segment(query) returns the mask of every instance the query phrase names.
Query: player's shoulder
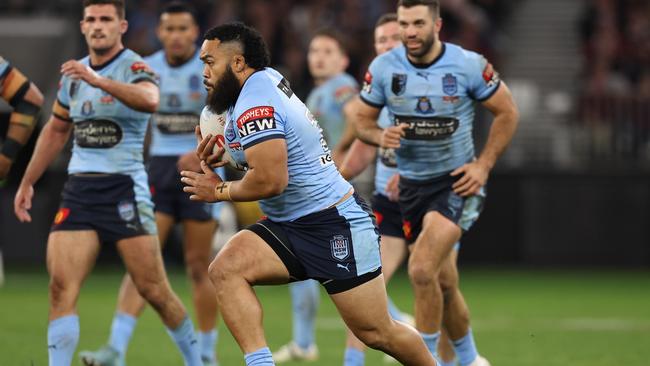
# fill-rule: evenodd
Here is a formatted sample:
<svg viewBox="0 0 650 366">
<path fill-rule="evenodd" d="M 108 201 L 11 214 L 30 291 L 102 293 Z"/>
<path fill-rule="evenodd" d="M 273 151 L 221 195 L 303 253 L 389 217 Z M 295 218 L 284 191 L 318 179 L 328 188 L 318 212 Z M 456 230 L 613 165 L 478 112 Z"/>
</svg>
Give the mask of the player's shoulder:
<svg viewBox="0 0 650 366">
<path fill-rule="evenodd" d="M 245 82 L 240 94 L 237 104 L 247 105 L 251 103 L 261 102 L 263 101 L 266 103 L 277 102 L 279 98 L 280 86 L 284 78 L 278 71 L 267 67 L 268 68 L 254 72 Z"/>
<path fill-rule="evenodd" d="M 163 61 L 165 60 L 164 55 L 164 50 L 160 50 L 142 58 L 149 65 L 153 67 L 155 66 L 153 65 L 160 66 L 161 66 Z"/>
<path fill-rule="evenodd" d="M 400 45 L 376 57 L 373 62 L 377 67 L 385 67 L 402 64 L 407 61 L 406 56 L 406 52 L 404 46 Z"/>
<path fill-rule="evenodd" d="M 350 74 L 343 72 L 334 77 L 332 81 L 333 81 L 334 86 L 338 88 L 348 86 L 352 86 L 356 87 L 358 84 L 355 78 L 350 75 Z"/>
<path fill-rule="evenodd" d="M 8 61 L 5 59 L 0 55 L 0 65 L 3 65 L 8 64 Z"/>
<path fill-rule="evenodd" d="M 462 65 L 471 65 L 479 62 L 485 58 L 482 55 L 478 53 L 464 48 L 458 45 L 451 43 L 445 42 L 445 57 L 449 59 L 452 62 Z"/>
</svg>

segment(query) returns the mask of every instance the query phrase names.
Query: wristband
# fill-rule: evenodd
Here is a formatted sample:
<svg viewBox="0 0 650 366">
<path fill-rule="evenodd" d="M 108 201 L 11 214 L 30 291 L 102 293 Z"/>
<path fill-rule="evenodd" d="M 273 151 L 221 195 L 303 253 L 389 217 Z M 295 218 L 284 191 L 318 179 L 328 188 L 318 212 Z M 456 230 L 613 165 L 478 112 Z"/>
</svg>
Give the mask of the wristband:
<svg viewBox="0 0 650 366">
<path fill-rule="evenodd" d="M 231 182 L 222 182 L 216 186 L 214 190 L 214 195 L 216 200 L 219 201 L 232 201 L 232 199 L 230 193 L 230 188 Z"/>
<path fill-rule="evenodd" d="M 6 156 L 9 160 L 14 161 L 23 145 L 19 143 L 19 142 L 9 137 L 8 136 L 5 140 L 1 150 L 0 149 L 0 154 Z"/>
</svg>

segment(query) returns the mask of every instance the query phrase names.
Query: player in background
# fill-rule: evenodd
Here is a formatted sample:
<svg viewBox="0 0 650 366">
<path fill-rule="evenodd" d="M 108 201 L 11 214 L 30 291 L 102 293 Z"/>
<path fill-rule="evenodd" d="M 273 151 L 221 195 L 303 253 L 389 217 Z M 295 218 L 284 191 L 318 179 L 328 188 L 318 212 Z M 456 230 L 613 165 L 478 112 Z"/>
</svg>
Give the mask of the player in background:
<svg viewBox="0 0 650 366">
<path fill-rule="evenodd" d="M 403 46 L 378 56 L 370 65 L 361 94 L 361 101 L 355 101 L 357 134 L 364 142 L 386 148 L 395 148 L 400 179 L 399 188 L 399 202 L 404 221 L 403 225 L 406 241 L 412 245 L 408 271 L 414 289 L 416 326 L 432 354 L 436 351 L 443 319 L 443 295 L 439 275 L 442 269 L 453 257 L 453 247 L 460 239 L 462 232 L 468 230 L 479 215 L 485 194 L 484 188 L 490 171 L 513 137 L 518 121 L 518 111 L 507 86 L 501 81 L 489 62 L 479 55 L 455 45 L 441 42 L 438 36 L 442 26 L 438 0 L 399 0 L 398 5 L 398 20 Z M 465 310 L 456 312 L 463 316 L 445 325 L 453 344 L 461 366 L 490 365 L 477 351 L 469 323 L 467 308 L 457 288 L 445 294 L 444 300 Z M 480 102 L 495 116 L 485 148 L 476 159 L 472 134 L 475 101 Z M 394 126 L 382 130 L 376 122 L 384 105 L 393 118 Z"/>
<path fill-rule="evenodd" d="M 7 133 L 0 148 L 0 189 L 4 186 L 12 165 L 21 149 L 27 142 L 37 122 L 37 117 L 42 107 L 43 97 L 39 89 L 32 83 L 17 69 L 11 66 L 12 65 L 0 55 L 0 96 L 14 109 L 10 115 Z M 0 248 L 0 288 L 4 282 L 4 270 L 1 247 Z"/>
<path fill-rule="evenodd" d="M 327 29 L 321 29 L 315 33 L 310 43 L 307 56 L 309 70 L 315 86 L 308 96 L 305 103 L 316 119 L 323 130 L 323 134 L 328 144 L 334 147 L 332 153 L 334 162 L 340 164 L 354 138 L 353 130 L 348 127 L 343 112 L 344 107 L 358 92 L 358 85 L 354 78 L 345 72 L 348 66 L 349 60 L 341 36 L 333 30 Z M 318 356 L 318 349 L 315 343 L 315 322 L 320 299 L 320 287 L 317 281 L 307 280 L 289 284 L 292 303 L 293 340 L 276 351 L 273 355 L 275 363 L 282 363 L 294 360 L 316 360 Z"/>
<path fill-rule="evenodd" d="M 208 266 L 211 260 L 211 245 L 221 205 L 190 201 L 183 189 L 179 172 L 183 170 L 201 171 L 200 162 L 195 152 L 196 142 L 194 131 L 205 102 L 206 92 L 202 84 L 202 66 L 195 43 L 199 35 L 194 9 L 187 3 L 171 2 L 161 11 L 157 34 L 163 49 L 144 59 L 157 75 L 160 86 L 160 104 L 152 119 L 152 135 L 149 161 L 147 168 L 150 189 L 152 194 L 159 242 L 164 245 L 174 225 L 180 222 L 183 226 L 183 239 L 185 259 L 188 275 L 191 282 L 193 299 L 199 330 L 197 334 L 203 363 L 207 366 L 217 364 L 215 351 L 218 333 L 215 327 L 218 314 L 218 309 L 213 287 L 208 277 Z M 139 316 L 145 308 L 146 302 L 139 294 L 128 273 L 119 292 L 117 310 L 112 322 L 108 344 L 95 352 L 81 352 L 80 356 L 86 363 L 105 366 L 123 364 L 127 348 Z"/>
<path fill-rule="evenodd" d="M 377 148 L 355 139 L 340 169 L 342 176 L 349 180 L 361 173 L 374 160 L 376 161 L 375 188 L 372 203 L 373 211 L 377 219 L 381 240 L 382 267 L 386 284 L 407 256 L 407 247 L 402 228 L 402 220 L 398 201 L 399 193 L 398 185 L 399 177 L 394 149 Z M 396 14 L 390 13 L 379 18 L 376 24 L 374 34 L 374 45 L 378 56 L 402 44 Z M 450 254 L 452 258 L 441 269 L 440 278 L 443 294 L 455 293 L 458 282 L 458 274 L 456 261 L 460 244 L 454 245 L 454 251 Z M 344 366 L 359 366 L 364 364 L 365 357 L 364 352 L 365 346 L 348 331 L 344 361 Z M 455 356 L 445 328 L 443 327 L 438 347 L 439 359 L 442 366 L 453 366 Z M 449 307 L 449 302 L 444 302 L 443 325 L 450 321 L 461 320 L 466 312 L 466 307 Z M 401 321 L 409 320 L 392 303 L 389 297 L 389 312 L 394 319 Z M 379 127 L 384 128 L 390 127 L 391 123 L 387 109 L 383 107 L 378 122 Z M 354 119 L 355 110 L 347 108 L 345 112 L 350 120 Z M 461 300 L 451 304 L 465 304 Z M 462 312 L 454 315 L 454 311 Z M 348 106 L 354 106 L 353 102 Z"/>
<path fill-rule="evenodd" d="M 61 206 L 53 222 L 47 248 L 47 267 L 50 275 L 49 296 L 50 306 L 47 339 L 50 366 L 70 366 L 79 338 L 79 319 L 76 313 L 76 304 L 82 283 L 93 267 L 102 243 L 115 243 L 126 267 L 138 291 L 159 314 L 169 333 L 181 352 L 186 366 L 201 366 L 200 353 L 192 324 L 183 305 L 171 289 L 164 270 L 143 160 L 143 143 L 150 115 L 158 108 L 159 93 L 154 74 L 137 54 L 123 47 L 121 38 L 128 28 L 124 12 L 124 2 L 120 0 L 84 0 L 83 5 L 83 18 L 80 25 L 88 45 L 89 55 L 80 60 L 70 60 L 61 66 L 62 77 L 52 116 L 44 128 L 15 198 L 15 212 L 20 221 L 29 223 L 33 186 L 61 150 L 74 132 L 74 144 Z"/>
<path fill-rule="evenodd" d="M 270 68 L 268 50 L 259 32 L 240 23 L 230 23 L 208 30 L 201 51 L 201 58 L 204 62 L 204 82 L 208 88 L 210 109 L 217 113 L 228 112 L 224 135 L 230 141 L 225 147 L 236 162 L 248 168 L 241 180 L 224 182 L 209 166 L 226 164 L 218 161 L 222 150 L 212 153 L 217 137 L 205 136 L 197 147 L 202 163 L 203 173 L 181 171 L 190 199 L 205 201 L 245 201 L 260 200 L 260 206 L 267 217 L 234 235 L 210 265 L 210 275 L 215 287 L 223 319 L 244 353 L 247 366 L 275 365 L 266 343 L 262 321 L 262 307 L 252 287 L 257 285 L 280 284 L 308 279 L 318 279 L 330 295 L 345 322 L 359 338 L 371 346 L 389 353 L 406 365 L 437 365 L 421 338 L 412 328 L 391 319 L 387 310 L 385 288 L 381 274 L 379 238 L 367 205 L 355 194 L 351 185 L 341 177 L 331 158 L 331 153 L 315 119 L 291 89 L 288 81 L 276 71 Z"/>
<path fill-rule="evenodd" d="M 7 177 L 10 169 L 20 150 L 27 142 L 35 126 L 37 120 L 37 116 L 41 109 L 43 104 L 43 96 L 39 89 L 32 83 L 17 69 L 11 66 L 11 64 L 0 56 L 0 97 L 6 101 L 14 109 L 10 115 L 8 130 L 0 149 L 0 185 Z"/>
</svg>

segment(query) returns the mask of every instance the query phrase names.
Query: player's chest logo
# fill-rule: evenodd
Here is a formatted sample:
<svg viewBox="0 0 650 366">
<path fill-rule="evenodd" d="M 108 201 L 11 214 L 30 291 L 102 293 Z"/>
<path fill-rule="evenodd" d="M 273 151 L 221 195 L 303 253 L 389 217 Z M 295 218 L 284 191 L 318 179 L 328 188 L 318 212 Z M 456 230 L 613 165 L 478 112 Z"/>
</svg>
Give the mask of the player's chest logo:
<svg viewBox="0 0 650 366">
<path fill-rule="evenodd" d="M 442 79 L 442 89 L 444 93 L 451 96 L 456 94 L 458 91 L 458 87 L 457 78 L 450 73 L 447 73 Z"/>
<path fill-rule="evenodd" d="M 435 110 L 432 105 L 431 101 L 428 97 L 424 96 L 423 97 L 419 97 L 416 106 L 415 110 L 420 113 L 423 114 L 431 114 L 435 112 Z"/>
<path fill-rule="evenodd" d="M 89 100 L 87 100 L 83 102 L 81 110 L 81 114 L 84 116 L 90 116 L 94 114 L 95 112 L 91 101 Z"/>
<path fill-rule="evenodd" d="M 405 92 L 406 88 L 407 78 L 407 74 L 400 74 L 394 73 L 392 76 L 391 91 L 396 95 L 401 95 Z"/>
<path fill-rule="evenodd" d="M 200 79 L 198 75 L 192 75 L 189 79 L 190 98 L 194 100 L 198 100 L 200 99 L 202 95 L 200 91 Z"/>
<path fill-rule="evenodd" d="M 167 106 L 171 108 L 180 108 L 182 105 L 182 103 L 180 98 L 178 94 L 176 94 L 172 93 L 167 96 Z"/>
<path fill-rule="evenodd" d="M 346 236 L 339 235 L 335 235 L 330 241 L 331 249 L 332 256 L 336 259 L 340 261 L 344 260 L 348 257 L 350 253 L 349 248 L 349 242 Z"/>
</svg>

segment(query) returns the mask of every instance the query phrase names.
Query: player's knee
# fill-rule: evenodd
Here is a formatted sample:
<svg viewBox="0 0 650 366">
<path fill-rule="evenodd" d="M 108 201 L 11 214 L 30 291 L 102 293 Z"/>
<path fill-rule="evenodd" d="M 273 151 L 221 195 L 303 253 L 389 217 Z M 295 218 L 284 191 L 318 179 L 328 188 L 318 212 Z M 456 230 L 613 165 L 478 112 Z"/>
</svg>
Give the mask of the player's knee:
<svg viewBox="0 0 650 366">
<path fill-rule="evenodd" d="M 193 283 L 201 283 L 208 280 L 208 262 L 200 258 L 194 258 L 190 257 L 186 259 L 186 264 L 187 272 L 190 278 Z"/>
<path fill-rule="evenodd" d="M 167 288 L 163 282 L 151 281 L 141 281 L 135 283 L 138 291 L 141 296 L 149 303 L 153 306 L 156 307 L 166 301 L 168 293 Z"/>
<path fill-rule="evenodd" d="M 61 277 L 55 275 L 50 278 L 49 289 L 51 302 L 53 305 L 63 303 L 66 297 L 66 293 L 71 289 L 71 285 L 65 280 Z"/>
<path fill-rule="evenodd" d="M 388 332 L 382 332 L 380 328 L 375 327 L 371 328 L 358 330 L 354 332 L 357 337 L 367 346 L 374 349 L 380 350 L 384 350 L 388 341 Z"/>
<path fill-rule="evenodd" d="M 414 286 L 427 286 L 436 285 L 438 281 L 438 276 L 436 270 L 429 264 L 425 262 L 413 262 L 409 264 L 408 273 L 411 280 Z"/>
<path fill-rule="evenodd" d="M 442 292 L 445 297 L 449 297 L 453 296 L 455 292 L 458 287 L 458 277 L 451 275 L 446 275 L 442 271 L 438 277 L 438 279 Z"/>
</svg>

